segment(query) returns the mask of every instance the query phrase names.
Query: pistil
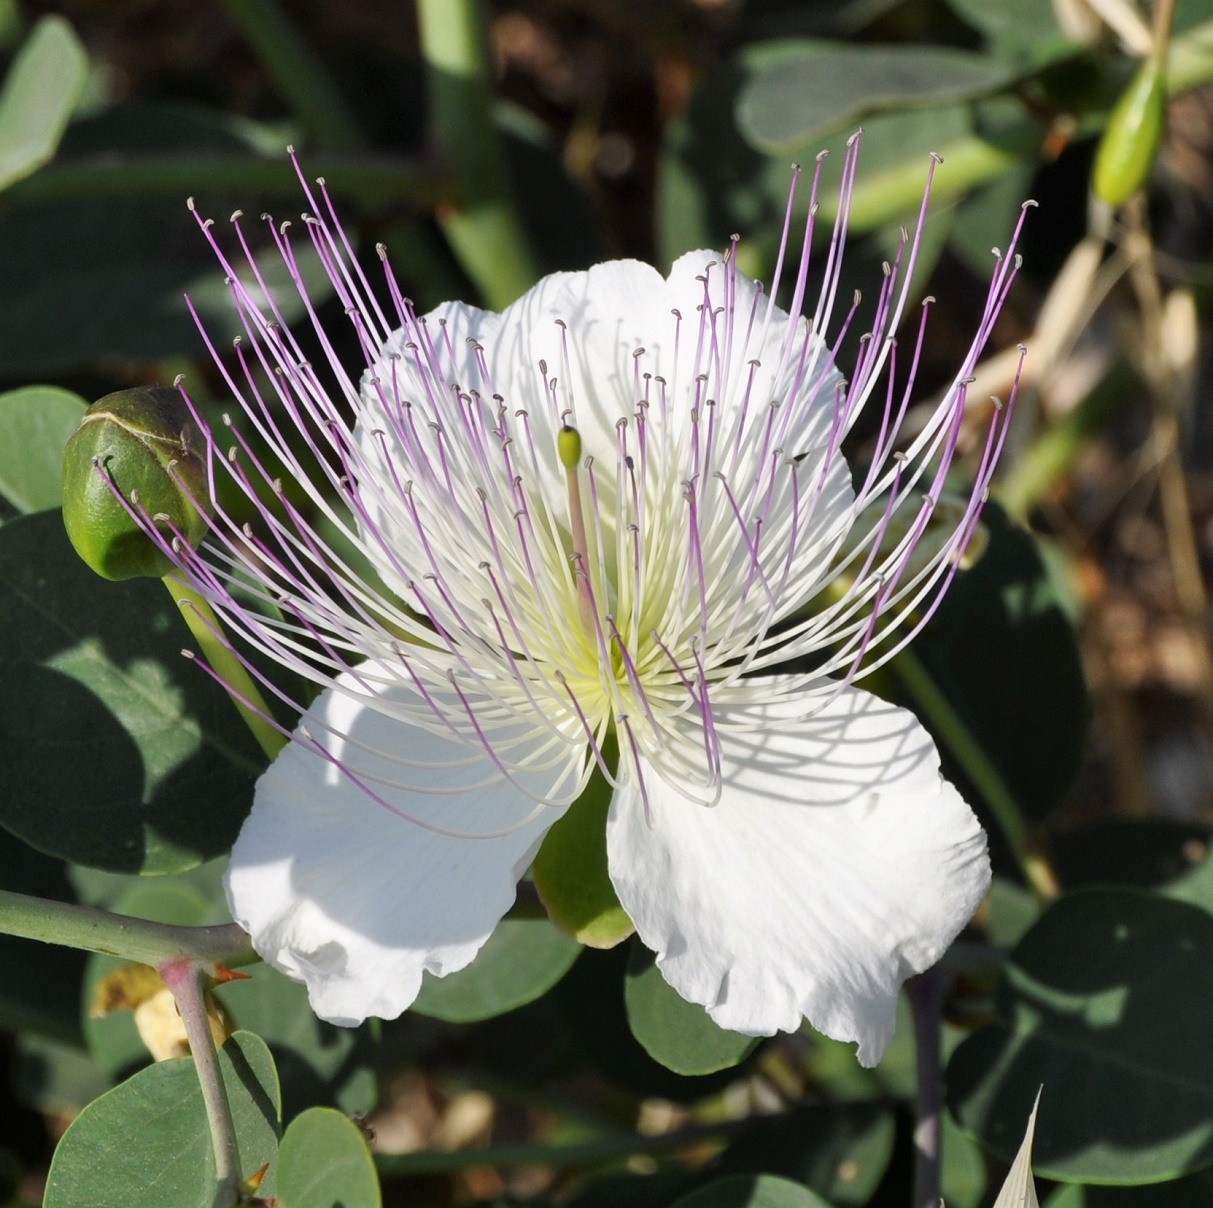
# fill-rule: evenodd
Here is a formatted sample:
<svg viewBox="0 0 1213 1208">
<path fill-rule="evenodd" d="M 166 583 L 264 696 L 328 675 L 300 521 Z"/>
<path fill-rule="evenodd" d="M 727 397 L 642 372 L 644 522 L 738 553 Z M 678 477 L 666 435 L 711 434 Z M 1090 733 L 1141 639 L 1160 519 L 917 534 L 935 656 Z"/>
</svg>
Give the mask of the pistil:
<svg viewBox="0 0 1213 1208">
<path fill-rule="evenodd" d="M 565 424 L 557 435 L 558 456 L 566 471 L 569 520 L 573 547 L 574 577 L 577 593 L 580 619 L 585 633 L 592 638 L 596 636 L 597 629 L 589 580 L 590 567 L 588 543 L 580 485 L 579 470 L 581 459 L 581 439 L 577 429 Z"/>
</svg>

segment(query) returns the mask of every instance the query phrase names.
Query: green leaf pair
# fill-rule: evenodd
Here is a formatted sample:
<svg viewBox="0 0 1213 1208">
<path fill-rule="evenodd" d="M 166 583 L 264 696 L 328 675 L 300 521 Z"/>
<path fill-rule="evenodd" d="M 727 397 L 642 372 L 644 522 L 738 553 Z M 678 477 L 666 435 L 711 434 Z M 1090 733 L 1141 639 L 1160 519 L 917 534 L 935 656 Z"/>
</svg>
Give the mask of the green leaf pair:
<svg viewBox="0 0 1213 1208">
<path fill-rule="evenodd" d="M 192 1058 L 178 1058 L 152 1066 L 91 1103 L 71 1125 L 58 1147 L 49 1172 L 45 1208 L 166 1208 L 212 1208 L 217 1181 L 202 1096 Z M 237 1032 L 219 1052 L 220 1071 L 233 1116 L 242 1174 L 246 1179 L 267 1168 L 257 1192 L 261 1197 L 276 1195 L 284 1208 L 379 1208 L 381 1197 L 373 1161 L 360 1130 L 342 1114 L 326 1108 L 312 1108 L 296 1118 L 283 1135 L 281 1098 L 277 1070 L 267 1045 L 253 1033 Z"/>
</svg>

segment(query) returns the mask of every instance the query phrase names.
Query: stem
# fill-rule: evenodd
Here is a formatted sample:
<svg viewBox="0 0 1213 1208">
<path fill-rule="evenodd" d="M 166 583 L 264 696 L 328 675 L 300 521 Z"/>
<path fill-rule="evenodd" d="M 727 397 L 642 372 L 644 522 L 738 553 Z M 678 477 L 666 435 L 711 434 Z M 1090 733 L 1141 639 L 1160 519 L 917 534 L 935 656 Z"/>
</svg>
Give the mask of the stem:
<svg viewBox="0 0 1213 1208">
<path fill-rule="evenodd" d="M 422 54 L 427 64 L 430 141 L 443 149 L 454 170 L 459 194 L 458 204 L 439 208 L 437 216 L 455 254 L 492 309 L 500 309 L 526 291 L 538 276 L 509 188 L 499 137 L 492 119 L 492 90 L 486 25 L 481 0 L 417 0 Z"/>
<path fill-rule="evenodd" d="M 300 190 L 295 168 L 285 156 L 269 159 L 246 155 L 184 154 L 116 162 L 90 159 L 51 165 L 5 190 L 5 206 L 37 205 L 55 201 L 105 197 L 164 196 L 182 198 L 203 188 L 219 193 L 278 193 L 296 199 Z M 337 158 L 309 154 L 305 162 L 310 175 L 322 175 L 333 196 L 352 196 L 364 202 L 405 203 L 421 208 L 436 204 L 451 195 L 453 184 L 439 168 L 410 160 L 381 157 Z"/>
<path fill-rule="evenodd" d="M 178 579 L 166 576 L 163 582 L 178 603 L 181 614 L 212 669 L 226 688 L 233 703 L 268 758 L 272 761 L 289 741 L 280 731 L 265 718 L 274 716 L 246 669 L 231 649 L 215 635 L 222 630 L 218 619 L 204 597 Z"/>
<path fill-rule="evenodd" d="M 1188 629 L 1207 733 L 1213 739 L 1213 654 L 1210 650 L 1207 623 L 1209 601 L 1201 564 L 1200 543 L 1193 525 L 1193 510 L 1188 492 L 1182 455 L 1180 418 L 1195 403 L 1195 388 L 1168 353 L 1163 283 L 1159 277 L 1145 204 L 1140 198 L 1124 208 L 1124 250 L 1129 259 L 1129 277 L 1138 305 L 1142 340 L 1141 359 L 1154 407 L 1152 439 L 1158 466 L 1158 491 L 1172 577 L 1178 603 Z"/>
<path fill-rule="evenodd" d="M 380 1175 L 389 1178 L 453 1172 L 473 1166 L 509 1167 L 544 1165 L 562 1169 L 597 1166 L 634 1155 L 654 1155 L 672 1152 L 718 1138 L 722 1140 L 754 1127 L 753 1118 L 691 1126 L 655 1136 L 628 1135 L 603 1137 L 575 1144 L 539 1145 L 506 1145 L 456 1151 L 431 1150 L 397 1155 L 375 1155 L 375 1166 Z"/>
<path fill-rule="evenodd" d="M 1005 782 L 965 723 L 912 649 L 906 647 L 890 663 L 917 704 L 942 738 L 947 748 L 977 789 L 993 815 L 1026 881 L 1041 899 L 1047 901 L 1058 897 L 1059 888 L 1050 864 L 1031 838 L 1027 822 Z"/>
<path fill-rule="evenodd" d="M 215 1161 L 217 1185 L 213 1208 L 229 1208 L 236 1204 L 241 1177 L 235 1129 L 226 1090 L 219 1067 L 205 1001 L 207 975 L 197 962 L 185 957 L 162 962 L 157 971 L 172 993 L 184 1026 L 194 1060 L 202 1093 Z"/>
<path fill-rule="evenodd" d="M 1165 70 L 1172 31 L 1176 0 L 1156 0 L 1152 23 L 1153 46 L 1149 57 L 1156 68 Z"/>
<path fill-rule="evenodd" d="M 363 147 L 365 140 L 357 122 L 323 65 L 275 0 L 221 0 L 231 19 L 254 50 L 273 82 L 319 147 L 334 150 L 354 150 Z"/>
<path fill-rule="evenodd" d="M 915 1165 L 913 1208 L 938 1208 L 941 1196 L 941 1064 L 940 1021 L 944 986 L 937 966 L 905 982 L 914 1024 L 916 1063 L 916 1121 L 914 1133 Z"/>
<path fill-rule="evenodd" d="M 165 961 L 185 957 L 236 967 L 258 961 L 245 931 L 235 924 L 201 927 L 187 927 L 147 921 L 102 910 L 0 890 L 0 933 L 116 956 L 126 960 L 157 966 Z"/>
</svg>

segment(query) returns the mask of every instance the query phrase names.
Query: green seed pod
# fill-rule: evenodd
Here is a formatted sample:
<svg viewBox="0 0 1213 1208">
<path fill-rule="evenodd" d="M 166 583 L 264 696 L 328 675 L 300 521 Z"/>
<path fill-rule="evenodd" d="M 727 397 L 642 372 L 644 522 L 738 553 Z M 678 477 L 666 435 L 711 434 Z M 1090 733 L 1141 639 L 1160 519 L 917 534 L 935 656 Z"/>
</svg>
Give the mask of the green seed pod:
<svg viewBox="0 0 1213 1208">
<path fill-rule="evenodd" d="M 1093 172 L 1092 185 L 1095 196 L 1109 205 L 1120 205 L 1137 193 L 1146 183 L 1162 138 L 1166 106 L 1165 76 L 1162 70 L 1151 61 L 1147 61 L 1121 96 L 1108 118 L 1097 152 Z"/>
<path fill-rule="evenodd" d="M 89 407 L 65 448 L 63 470 L 63 515 L 69 538 L 80 557 L 98 574 L 110 580 L 164 576 L 173 566 L 113 492 L 115 486 L 138 514 L 152 517 L 158 530 L 171 540 L 176 532 L 195 548 L 207 532 L 210 507 L 199 433 L 179 390 L 142 387 L 111 393 Z M 200 514 L 195 503 L 207 508 L 207 515 Z"/>
</svg>

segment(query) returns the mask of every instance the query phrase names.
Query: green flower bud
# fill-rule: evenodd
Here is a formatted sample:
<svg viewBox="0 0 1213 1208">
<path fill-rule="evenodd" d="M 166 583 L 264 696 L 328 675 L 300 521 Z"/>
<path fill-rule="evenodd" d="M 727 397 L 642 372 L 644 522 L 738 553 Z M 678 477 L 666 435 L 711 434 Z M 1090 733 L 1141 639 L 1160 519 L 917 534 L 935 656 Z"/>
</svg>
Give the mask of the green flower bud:
<svg viewBox="0 0 1213 1208">
<path fill-rule="evenodd" d="M 116 488 L 138 516 L 148 516 L 170 541 L 176 533 L 196 547 L 207 531 L 210 508 L 200 436 L 178 389 L 142 387 L 111 393 L 89 407 L 65 448 L 63 471 L 63 515 L 68 535 L 79 556 L 98 574 L 110 580 L 164 576 L 173 565 L 113 492 Z M 194 501 L 207 508 L 207 515 L 200 514 Z"/>
<path fill-rule="evenodd" d="M 1146 183 L 1162 138 L 1166 106 L 1165 76 L 1156 63 L 1147 60 L 1121 96 L 1108 118 L 1097 152 L 1093 171 L 1092 186 L 1095 196 L 1109 205 L 1120 205 L 1137 193 Z"/>
</svg>

